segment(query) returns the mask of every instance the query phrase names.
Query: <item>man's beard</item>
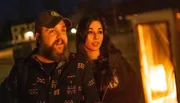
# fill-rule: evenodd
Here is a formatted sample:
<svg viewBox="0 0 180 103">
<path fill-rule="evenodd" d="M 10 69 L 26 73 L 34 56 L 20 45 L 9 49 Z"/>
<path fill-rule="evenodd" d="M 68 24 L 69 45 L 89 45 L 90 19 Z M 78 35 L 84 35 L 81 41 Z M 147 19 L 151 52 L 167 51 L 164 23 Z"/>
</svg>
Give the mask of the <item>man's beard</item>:
<svg viewBox="0 0 180 103">
<path fill-rule="evenodd" d="M 62 52 L 60 54 L 55 48 L 55 44 L 59 41 L 55 41 L 52 45 L 53 46 L 49 46 L 42 41 L 40 45 L 41 45 L 40 54 L 41 55 L 46 58 L 53 61 L 58 62 L 68 60 L 69 54 L 68 46 L 62 39 L 62 45 L 64 45 Z"/>
</svg>

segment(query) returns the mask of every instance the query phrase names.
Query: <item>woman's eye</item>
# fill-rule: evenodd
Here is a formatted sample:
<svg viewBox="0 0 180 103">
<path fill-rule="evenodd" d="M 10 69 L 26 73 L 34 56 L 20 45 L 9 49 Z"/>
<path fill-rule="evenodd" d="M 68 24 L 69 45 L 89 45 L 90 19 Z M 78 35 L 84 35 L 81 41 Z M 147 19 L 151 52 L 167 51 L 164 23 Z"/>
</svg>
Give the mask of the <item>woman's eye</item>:
<svg viewBox="0 0 180 103">
<path fill-rule="evenodd" d="M 98 31 L 98 34 L 102 34 L 104 32 L 102 31 Z"/>
<path fill-rule="evenodd" d="M 93 31 L 88 31 L 88 34 L 93 34 Z"/>
</svg>

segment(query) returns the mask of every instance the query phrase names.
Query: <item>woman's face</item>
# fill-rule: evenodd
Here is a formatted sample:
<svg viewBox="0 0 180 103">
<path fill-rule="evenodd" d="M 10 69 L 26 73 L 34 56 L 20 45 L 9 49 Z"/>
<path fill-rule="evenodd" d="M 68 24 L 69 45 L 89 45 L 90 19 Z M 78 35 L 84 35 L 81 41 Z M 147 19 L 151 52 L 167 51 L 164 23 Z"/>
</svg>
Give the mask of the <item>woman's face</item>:
<svg viewBox="0 0 180 103">
<path fill-rule="evenodd" d="M 103 29 L 101 23 L 98 21 L 92 21 L 89 26 L 86 39 L 85 44 L 85 46 L 88 50 L 95 51 L 99 50 L 102 44 L 104 34 L 103 36 Z"/>
</svg>

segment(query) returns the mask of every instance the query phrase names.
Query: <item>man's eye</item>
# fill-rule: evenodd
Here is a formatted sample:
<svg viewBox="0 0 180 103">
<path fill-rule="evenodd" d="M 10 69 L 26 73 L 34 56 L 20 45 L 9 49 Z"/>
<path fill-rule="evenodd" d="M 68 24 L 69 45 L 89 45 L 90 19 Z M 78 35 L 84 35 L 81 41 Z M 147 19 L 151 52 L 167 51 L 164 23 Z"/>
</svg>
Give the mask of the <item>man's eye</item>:
<svg viewBox="0 0 180 103">
<path fill-rule="evenodd" d="M 50 30 L 49 33 L 54 33 L 56 31 L 54 30 Z"/>
<path fill-rule="evenodd" d="M 88 34 L 93 34 L 93 31 L 88 31 Z"/>
<path fill-rule="evenodd" d="M 66 32 L 66 29 L 62 29 L 62 32 Z"/>
</svg>

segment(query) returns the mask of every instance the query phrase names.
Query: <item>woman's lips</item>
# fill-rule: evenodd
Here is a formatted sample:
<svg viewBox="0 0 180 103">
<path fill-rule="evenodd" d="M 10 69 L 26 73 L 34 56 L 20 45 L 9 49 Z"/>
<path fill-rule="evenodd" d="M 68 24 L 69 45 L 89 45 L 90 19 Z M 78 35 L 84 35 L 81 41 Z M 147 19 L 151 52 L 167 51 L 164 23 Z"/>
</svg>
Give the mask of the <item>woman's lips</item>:
<svg viewBox="0 0 180 103">
<path fill-rule="evenodd" d="M 92 45 L 94 46 L 98 46 L 99 44 L 99 42 L 93 42 Z"/>
</svg>

